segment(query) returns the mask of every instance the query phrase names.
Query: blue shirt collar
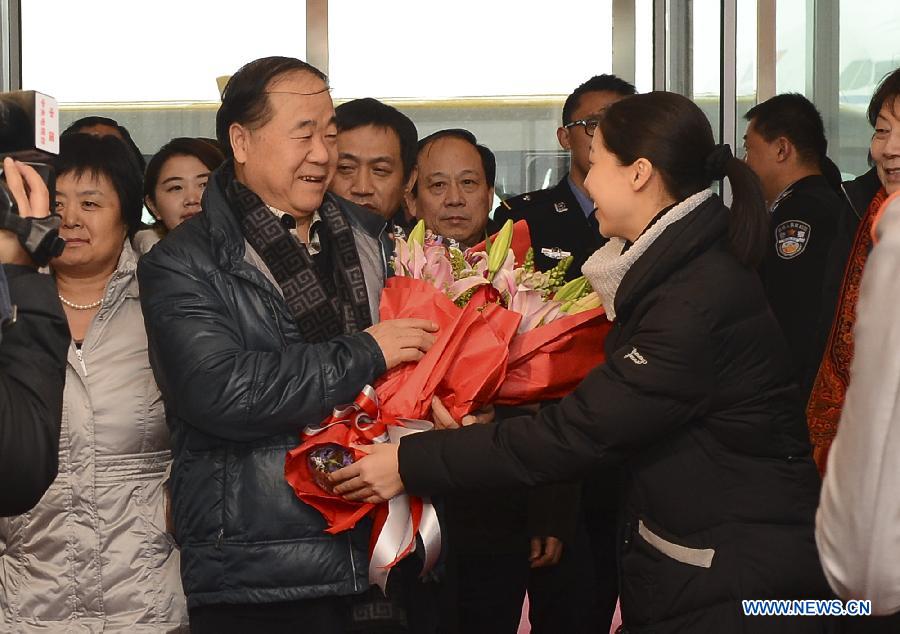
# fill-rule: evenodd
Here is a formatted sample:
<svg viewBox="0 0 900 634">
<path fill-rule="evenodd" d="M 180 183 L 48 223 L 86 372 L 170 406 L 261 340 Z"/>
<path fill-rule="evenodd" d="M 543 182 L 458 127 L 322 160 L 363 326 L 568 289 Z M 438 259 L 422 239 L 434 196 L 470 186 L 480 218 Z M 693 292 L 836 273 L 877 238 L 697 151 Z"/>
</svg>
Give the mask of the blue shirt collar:
<svg viewBox="0 0 900 634">
<path fill-rule="evenodd" d="M 588 217 L 593 213 L 595 206 L 590 197 L 581 190 L 574 182 L 570 174 L 566 176 L 568 184 L 580 206 L 585 216 Z"/>
</svg>

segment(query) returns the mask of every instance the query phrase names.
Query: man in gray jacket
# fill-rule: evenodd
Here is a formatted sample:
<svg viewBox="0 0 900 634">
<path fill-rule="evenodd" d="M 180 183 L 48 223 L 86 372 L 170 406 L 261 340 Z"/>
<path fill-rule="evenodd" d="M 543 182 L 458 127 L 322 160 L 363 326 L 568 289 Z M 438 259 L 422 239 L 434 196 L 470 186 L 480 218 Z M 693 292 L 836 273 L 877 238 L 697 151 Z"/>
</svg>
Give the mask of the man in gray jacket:
<svg viewBox="0 0 900 634">
<path fill-rule="evenodd" d="M 337 164 L 335 114 L 325 76 L 311 65 L 292 58 L 270 57 L 246 64 L 228 81 L 217 117 L 217 137 L 231 159 L 211 175 L 203 201 L 204 212 L 181 225 L 142 259 L 138 273 L 154 371 L 163 394 L 173 439 L 172 501 L 175 537 L 182 547 L 182 574 L 193 632 L 284 631 L 343 632 L 348 611 L 346 597 L 367 588 L 367 526 L 331 537 L 319 512 L 299 501 L 284 479 L 285 452 L 298 443 L 301 428 L 319 422 L 337 405 L 351 401 L 361 389 L 398 363 L 418 360 L 431 345 L 436 326 L 425 320 L 399 320 L 377 323 L 378 299 L 387 274 L 388 243 L 384 220 L 326 191 Z"/>
</svg>

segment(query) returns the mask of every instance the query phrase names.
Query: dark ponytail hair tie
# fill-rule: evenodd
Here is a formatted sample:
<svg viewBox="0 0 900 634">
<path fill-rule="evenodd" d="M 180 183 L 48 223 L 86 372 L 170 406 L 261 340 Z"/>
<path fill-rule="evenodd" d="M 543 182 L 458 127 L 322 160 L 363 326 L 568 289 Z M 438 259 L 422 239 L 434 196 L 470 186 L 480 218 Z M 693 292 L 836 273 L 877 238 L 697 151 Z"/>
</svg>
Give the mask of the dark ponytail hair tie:
<svg viewBox="0 0 900 634">
<path fill-rule="evenodd" d="M 729 144 L 720 144 L 715 146 L 706 159 L 704 167 L 706 177 L 710 180 L 720 180 L 725 178 L 727 166 L 729 162 L 733 157 L 733 153 Z"/>
</svg>

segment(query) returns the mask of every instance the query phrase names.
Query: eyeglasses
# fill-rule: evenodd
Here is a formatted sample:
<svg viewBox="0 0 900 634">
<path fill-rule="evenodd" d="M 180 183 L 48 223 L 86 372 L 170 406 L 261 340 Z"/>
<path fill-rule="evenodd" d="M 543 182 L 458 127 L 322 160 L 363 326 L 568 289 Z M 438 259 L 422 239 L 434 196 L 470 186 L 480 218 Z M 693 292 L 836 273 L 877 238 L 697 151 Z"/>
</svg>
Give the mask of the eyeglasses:
<svg viewBox="0 0 900 634">
<path fill-rule="evenodd" d="M 596 129 L 599 123 L 599 120 L 593 119 L 584 119 L 580 120 L 576 120 L 564 125 L 563 128 L 569 129 L 575 126 L 583 126 L 586 134 L 590 137 L 593 137 Z"/>
</svg>

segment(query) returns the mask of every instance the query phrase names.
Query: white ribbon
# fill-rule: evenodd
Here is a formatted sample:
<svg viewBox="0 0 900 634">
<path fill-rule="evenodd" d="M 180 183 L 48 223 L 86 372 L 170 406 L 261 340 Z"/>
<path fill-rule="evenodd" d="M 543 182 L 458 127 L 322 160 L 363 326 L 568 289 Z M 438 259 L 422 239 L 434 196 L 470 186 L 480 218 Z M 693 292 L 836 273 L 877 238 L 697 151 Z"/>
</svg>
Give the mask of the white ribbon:
<svg viewBox="0 0 900 634">
<path fill-rule="evenodd" d="M 314 436 L 337 424 L 349 424 L 362 432 L 366 432 L 377 423 L 372 417 L 377 415 L 379 402 L 374 387 L 366 385 L 353 403 L 340 407 L 334 408 L 331 416 L 319 424 L 306 426 L 303 433 L 307 437 Z M 386 433 L 373 438 L 371 442 L 387 442 L 388 438 Z"/>
<path fill-rule="evenodd" d="M 409 555 L 416 550 L 416 536 L 413 531 L 413 523 L 409 496 L 401 494 L 389 500 L 387 517 L 371 554 L 369 569 L 369 582 L 377 585 L 385 592 L 391 563 L 395 562 L 398 556 L 409 548 Z M 440 528 L 436 512 L 429 498 L 422 498 L 423 508 L 417 534 L 421 536 L 424 555 L 423 575 L 433 568 L 440 554 L 442 541 Z M 388 442 L 397 444 L 403 436 L 433 429 L 433 425 L 430 421 L 407 419 L 397 419 L 402 425 L 392 425 L 387 428 Z"/>
</svg>

